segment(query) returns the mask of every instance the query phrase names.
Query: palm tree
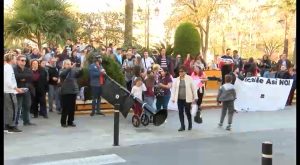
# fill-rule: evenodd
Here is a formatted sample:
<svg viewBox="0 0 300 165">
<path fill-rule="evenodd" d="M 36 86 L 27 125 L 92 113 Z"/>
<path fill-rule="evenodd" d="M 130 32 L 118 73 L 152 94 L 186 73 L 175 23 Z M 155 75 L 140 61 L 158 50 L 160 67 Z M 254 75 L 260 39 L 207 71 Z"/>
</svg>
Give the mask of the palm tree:
<svg viewBox="0 0 300 165">
<path fill-rule="evenodd" d="M 4 26 L 4 35 L 6 39 L 13 38 L 19 38 L 26 39 L 30 40 L 38 45 L 39 49 L 41 49 L 42 45 L 50 40 L 61 41 L 69 37 L 76 29 L 76 25 L 75 21 L 71 18 L 70 14 L 67 9 L 70 5 L 63 0 L 25 0 L 15 0 L 13 6 L 11 10 L 12 11 L 11 15 L 7 16 Z"/>
</svg>

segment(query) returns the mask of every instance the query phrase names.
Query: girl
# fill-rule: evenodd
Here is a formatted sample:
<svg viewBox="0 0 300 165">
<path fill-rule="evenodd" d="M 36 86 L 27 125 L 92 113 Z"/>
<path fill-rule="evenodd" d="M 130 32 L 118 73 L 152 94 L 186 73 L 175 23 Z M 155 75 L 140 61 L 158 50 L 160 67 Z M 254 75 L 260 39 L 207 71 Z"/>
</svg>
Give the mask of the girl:
<svg viewBox="0 0 300 165">
<path fill-rule="evenodd" d="M 134 86 L 132 87 L 131 94 L 133 94 L 133 96 L 141 100 L 143 100 L 142 97 L 142 93 L 147 90 L 143 82 L 142 83 L 142 79 L 141 77 L 137 77 L 134 82 Z M 139 103 L 135 101 L 135 102 L 133 106 L 134 115 L 136 115 L 140 117 L 142 113 L 142 107 Z"/>
<path fill-rule="evenodd" d="M 192 79 L 193 79 L 194 83 L 196 83 L 197 94 L 198 98 L 197 103 L 196 101 L 199 111 L 201 108 L 201 106 L 204 94 L 205 86 L 205 82 L 208 80 L 206 75 L 203 71 L 200 65 L 196 65 L 195 67 L 194 65 L 194 70 L 191 75 Z"/>
</svg>

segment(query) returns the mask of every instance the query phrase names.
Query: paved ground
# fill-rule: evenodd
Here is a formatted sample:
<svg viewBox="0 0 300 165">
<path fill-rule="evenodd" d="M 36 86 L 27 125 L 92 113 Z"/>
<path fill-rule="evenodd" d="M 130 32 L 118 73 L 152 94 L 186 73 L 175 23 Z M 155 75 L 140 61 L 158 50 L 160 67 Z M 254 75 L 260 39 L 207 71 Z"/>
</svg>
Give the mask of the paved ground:
<svg viewBox="0 0 300 165">
<path fill-rule="evenodd" d="M 107 155 L 110 157 L 119 157 L 120 162 L 126 161 L 118 164 L 182 164 L 187 160 L 189 165 L 203 162 L 205 164 L 215 164 L 218 162 L 225 164 L 229 164 L 230 160 L 234 162 L 233 164 L 260 164 L 261 142 L 268 140 L 273 141 L 274 145 L 274 164 L 295 164 L 296 152 L 296 106 L 291 106 L 282 111 L 270 112 L 240 112 L 234 116 L 233 130 L 229 132 L 216 127 L 219 120 L 220 110 L 209 110 L 203 112 L 204 123 L 200 125 L 194 124 L 193 131 L 177 132 L 179 122 L 177 112 L 170 112 L 167 123 L 159 127 L 151 126 L 135 128 L 131 125 L 131 115 L 127 119 L 121 118 L 120 125 L 120 147 L 113 147 L 113 116 L 100 117 L 79 116 L 75 119 L 78 126 L 75 128 L 61 128 L 59 122 L 59 116 L 54 113 L 50 114 L 50 119 L 36 119 L 32 121 L 39 125 L 35 127 L 20 127 L 24 133 L 5 134 L 4 139 L 4 154 L 5 164 L 26 164 L 48 162 L 59 160 L 78 158 L 88 158 L 92 156 Z"/>
</svg>

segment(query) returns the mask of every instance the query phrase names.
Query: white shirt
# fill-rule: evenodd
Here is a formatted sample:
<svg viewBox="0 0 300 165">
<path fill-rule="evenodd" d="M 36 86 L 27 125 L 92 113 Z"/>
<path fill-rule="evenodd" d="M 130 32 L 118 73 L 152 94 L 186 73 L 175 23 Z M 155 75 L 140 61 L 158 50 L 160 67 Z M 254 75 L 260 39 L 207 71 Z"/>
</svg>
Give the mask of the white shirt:
<svg viewBox="0 0 300 165">
<path fill-rule="evenodd" d="M 147 90 L 145 84 L 144 86 L 144 82 L 140 87 L 137 87 L 136 85 L 132 87 L 131 93 L 132 93 L 134 97 L 135 95 L 135 97 L 140 99 L 141 101 L 142 99 L 142 92 Z"/>
<path fill-rule="evenodd" d="M 15 94 L 17 93 L 15 89 L 13 88 L 17 88 L 17 84 L 13 68 L 11 64 L 5 63 L 4 66 L 4 93 L 15 93 Z"/>
<path fill-rule="evenodd" d="M 142 58 L 142 63 L 146 70 L 147 70 L 152 67 L 151 66 L 153 63 L 154 65 L 154 60 L 150 57 L 146 57 L 148 58 Z"/>
</svg>

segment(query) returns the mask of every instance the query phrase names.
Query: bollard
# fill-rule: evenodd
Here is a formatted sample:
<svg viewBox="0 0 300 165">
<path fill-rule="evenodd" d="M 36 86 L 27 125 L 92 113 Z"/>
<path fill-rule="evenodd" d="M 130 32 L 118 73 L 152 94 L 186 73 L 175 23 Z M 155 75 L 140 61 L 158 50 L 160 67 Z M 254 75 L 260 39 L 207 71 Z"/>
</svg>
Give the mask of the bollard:
<svg viewBox="0 0 300 165">
<path fill-rule="evenodd" d="M 114 106 L 114 141 L 113 146 L 119 146 L 119 114 L 120 104 L 118 103 L 117 102 Z M 118 98 L 119 100 L 119 96 L 118 94 L 115 96 L 117 100 Z"/>
<path fill-rule="evenodd" d="M 262 144 L 262 165 L 272 165 L 272 143 L 268 141 L 264 142 Z"/>
</svg>

